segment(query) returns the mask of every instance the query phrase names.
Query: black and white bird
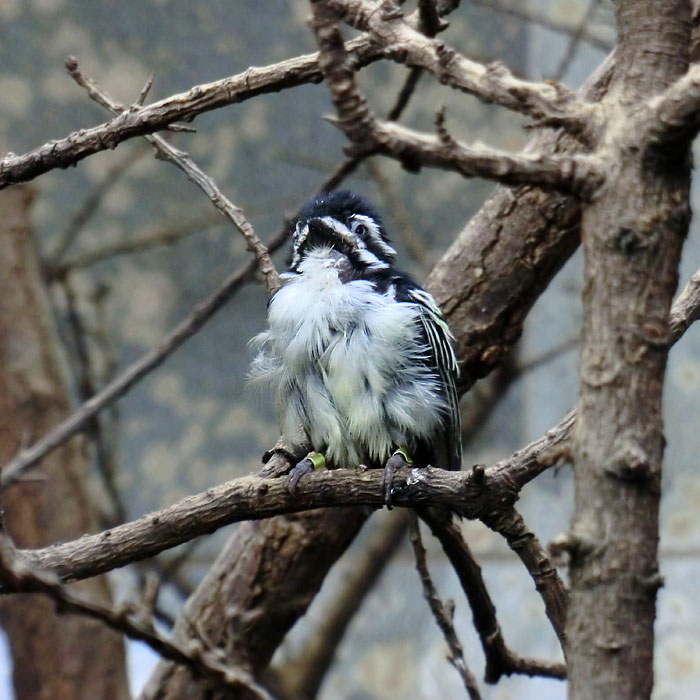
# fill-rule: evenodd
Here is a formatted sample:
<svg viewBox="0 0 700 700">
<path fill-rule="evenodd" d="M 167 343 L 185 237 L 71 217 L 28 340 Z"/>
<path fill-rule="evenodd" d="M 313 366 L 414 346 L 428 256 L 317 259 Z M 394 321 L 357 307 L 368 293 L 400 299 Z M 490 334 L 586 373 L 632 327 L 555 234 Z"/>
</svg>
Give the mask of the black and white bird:
<svg viewBox="0 0 700 700">
<path fill-rule="evenodd" d="M 268 308 L 269 328 L 252 341 L 259 349 L 250 375 L 272 392 L 283 436 L 293 451 L 301 428 L 314 450 L 292 470 L 289 485 L 293 489 L 301 475 L 324 464 L 331 468 L 364 466 L 385 468 L 385 495 L 389 504 L 394 469 L 406 463 L 459 470 L 461 461 L 460 417 L 456 385 L 458 370 L 451 333 L 431 295 L 395 266 L 396 251 L 390 246 L 377 211 L 362 197 L 347 191 L 336 191 L 315 197 L 302 208 L 294 232 L 291 262 L 282 287 L 272 298 Z"/>
</svg>

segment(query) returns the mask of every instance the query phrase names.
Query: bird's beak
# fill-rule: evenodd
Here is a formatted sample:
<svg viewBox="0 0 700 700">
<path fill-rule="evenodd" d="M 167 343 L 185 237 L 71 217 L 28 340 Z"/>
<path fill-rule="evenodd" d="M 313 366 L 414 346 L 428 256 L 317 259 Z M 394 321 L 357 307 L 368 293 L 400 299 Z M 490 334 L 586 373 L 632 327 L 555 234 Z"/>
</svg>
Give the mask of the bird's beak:
<svg viewBox="0 0 700 700">
<path fill-rule="evenodd" d="M 357 241 L 347 228 L 341 223 L 336 220 L 329 217 L 311 219 L 308 223 L 308 233 L 304 247 L 323 246 L 331 246 L 343 254 L 347 254 L 357 249 Z"/>
</svg>

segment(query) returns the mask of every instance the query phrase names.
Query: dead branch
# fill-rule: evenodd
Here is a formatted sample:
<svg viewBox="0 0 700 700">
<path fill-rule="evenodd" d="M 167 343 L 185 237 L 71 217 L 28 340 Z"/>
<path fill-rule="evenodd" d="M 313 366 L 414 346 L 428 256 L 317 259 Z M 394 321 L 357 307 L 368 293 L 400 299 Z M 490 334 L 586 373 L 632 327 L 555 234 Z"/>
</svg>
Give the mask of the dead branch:
<svg viewBox="0 0 700 700">
<path fill-rule="evenodd" d="M 215 654 L 201 645 L 190 643 L 187 647 L 161 634 L 154 626 L 151 618 L 145 621 L 127 611 L 119 611 L 109 606 L 77 596 L 62 585 L 55 575 L 27 565 L 26 561 L 18 555 L 14 547 L 5 535 L 0 535 L 0 580 L 5 591 L 15 593 L 41 593 L 52 599 L 60 610 L 99 620 L 111 628 L 124 634 L 130 638 L 142 641 L 163 657 L 188 667 L 196 674 L 212 681 L 218 686 L 240 693 L 241 697 L 259 700 L 273 700 L 268 692 L 254 681 L 246 672 L 222 664 Z"/>
<path fill-rule="evenodd" d="M 466 664 L 463 648 L 454 628 L 453 619 L 454 605 L 451 600 L 446 604 L 441 601 L 427 567 L 426 554 L 421 538 L 418 520 L 415 516 L 411 519 L 410 539 L 415 557 L 416 567 L 422 584 L 424 596 L 439 627 L 447 644 L 449 651 L 448 660 L 459 673 L 465 688 L 471 700 L 480 700 L 481 698 L 476 679 Z"/>
<path fill-rule="evenodd" d="M 494 103 L 582 134 L 588 130 L 587 122 L 596 108 L 563 85 L 548 83 L 533 83 L 516 78 L 502 63 L 485 65 L 472 61 L 441 41 L 425 36 L 405 22 L 398 4 L 389 0 L 383 0 L 379 7 L 365 0 L 317 0 L 312 3 L 314 14 L 318 18 L 317 6 L 321 4 L 356 28 L 370 33 L 373 39 L 382 46 L 388 58 L 428 71 L 444 84 L 472 95 L 488 103 Z"/>
<path fill-rule="evenodd" d="M 239 289 L 253 277 L 257 267 L 256 260 L 251 260 L 232 273 L 215 292 L 202 302 L 155 347 L 133 363 L 67 418 L 34 444 L 21 450 L 4 468 L 0 477 L 0 486 L 4 487 L 14 482 L 28 469 L 35 465 L 48 453 L 84 429 L 91 419 L 102 410 L 124 395 L 137 383 L 155 369 L 184 342 L 198 331 L 231 297 Z M 268 244 L 268 251 L 275 251 L 286 239 L 285 234 L 279 234 Z"/>
<path fill-rule="evenodd" d="M 455 171 L 467 177 L 480 176 L 511 185 L 525 183 L 553 188 L 587 197 L 602 183 L 603 173 L 598 157 L 591 155 L 510 154 L 483 146 L 470 146 L 451 138 L 444 128 L 438 130 L 438 135 L 430 135 L 392 123 L 377 120 L 356 88 L 353 69 L 349 66 L 343 41 L 337 26 L 337 16 L 330 6 L 335 7 L 337 3 L 317 0 L 312 5 L 314 16 L 313 26 L 320 48 L 320 64 L 339 118 L 338 124 L 350 140 L 362 151 L 376 151 L 396 158 L 406 167 L 413 170 L 426 165 Z"/>
<path fill-rule="evenodd" d="M 209 198 L 220 213 L 230 220 L 243 236 L 249 249 L 253 254 L 269 295 L 273 295 L 281 286 L 279 275 L 271 259 L 268 251 L 257 236 L 252 225 L 245 216 L 241 208 L 232 203 L 223 193 L 211 177 L 205 174 L 192 160 L 187 153 L 176 148 L 159 135 L 145 135 L 146 139 L 155 149 L 159 157 L 179 167 L 193 183 L 197 185 Z M 70 57 L 66 62 L 66 68 L 76 83 L 85 89 L 89 96 L 99 104 L 115 114 L 123 114 L 127 108 L 115 100 L 93 80 L 84 75 L 75 57 Z M 140 100 L 144 99 L 152 82 L 152 78 L 141 93 Z"/>
<path fill-rule="evenodd" d="M 7 152 L 0 160 L 0 190 L 16 183 L 29 181 L 42 174 L 57 168 L 66 168 L 95 153 L 116 147 L 126 140 L 168 128 L 176 121 L 190 122 L 198 115 L 221 107 L 238 103 L 262 94 L 277 92 L 304 84 L 321 82 L 323 78 L 318 66 L 318 54 L 309 54 L 289 59 L 262 68 L 252 67 L 243 72 L 218 81 L 195 86 L 183 93 L 179 93 L 142 107 L 133 106 L 110 121 L 91 128 L 76 131 L 63 138 L 50 141 L 22 155 Z M 363 67 L 383 57 L 383 52 L 366 36 L 362 36 L 348 43 L 348 51 L 357 67 Z M 441 15 L 451 12 L 458 2 L 442 2 L 439 7 Z M 419 17 L 417 12 L 406 20 L 412 26 L 418 26 Z"/>
</svg>

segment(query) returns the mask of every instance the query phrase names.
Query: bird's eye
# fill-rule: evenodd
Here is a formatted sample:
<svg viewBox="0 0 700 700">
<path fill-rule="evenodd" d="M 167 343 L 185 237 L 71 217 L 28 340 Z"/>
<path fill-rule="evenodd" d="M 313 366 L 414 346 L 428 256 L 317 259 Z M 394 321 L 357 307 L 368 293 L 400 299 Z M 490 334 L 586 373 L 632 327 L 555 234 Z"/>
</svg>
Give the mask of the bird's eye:
<svg viewBox="0 0 700 700">
<path fill-rule="evenodd" d="M 353 226 L 353 230 L 356 234 L 361 236 L 366 234 L 368 231 L 367 227 L 365 224 L 358 222 Z"/>
</svg>

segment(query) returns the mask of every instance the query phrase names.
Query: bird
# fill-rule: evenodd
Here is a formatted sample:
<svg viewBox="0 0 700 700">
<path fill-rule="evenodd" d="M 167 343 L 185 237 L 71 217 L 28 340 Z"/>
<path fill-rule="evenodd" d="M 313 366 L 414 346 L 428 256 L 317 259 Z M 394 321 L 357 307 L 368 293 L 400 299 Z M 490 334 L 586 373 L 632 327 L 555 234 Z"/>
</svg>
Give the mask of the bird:
<svg viewBox="0 0 700 700">
<path fill-rule="evenodd" d="M 312 450 L 290 470 L 287 485 L 293 493 L 301 477 L 317 468 L 383 467 L 384 502 L 391 508 L 392 484 L 396 468 L 408 465 L 441 467 L 452 470 L 460 470 L 462 453 L 457 387 L 458 369 L 453 336 L 433 297 L 395 264 L 397 254 L 386 235 L 380 214 L 364 196 L 345 190 L 334 190 L 311 198 L 300 210 L 294 229 L 289 269 L 282 275 L 283 284 L 268 303 L 268 328 L 251 341 L 257 352 L 249 377 L 272 394 L 282 434 L 292 453 L 310 443 Z"/>
</svg>

